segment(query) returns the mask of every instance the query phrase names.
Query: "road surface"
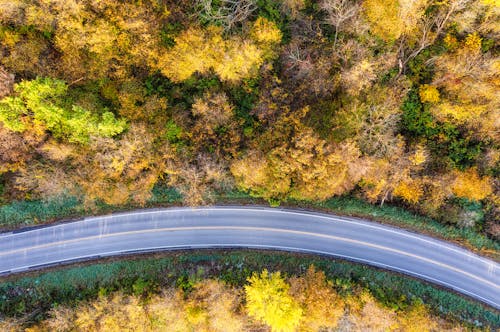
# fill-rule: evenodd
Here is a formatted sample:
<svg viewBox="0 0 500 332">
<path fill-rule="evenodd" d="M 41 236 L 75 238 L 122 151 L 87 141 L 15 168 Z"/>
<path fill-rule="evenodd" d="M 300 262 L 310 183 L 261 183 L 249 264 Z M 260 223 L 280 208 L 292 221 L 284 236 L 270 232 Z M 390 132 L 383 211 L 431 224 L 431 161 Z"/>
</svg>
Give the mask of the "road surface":
<svg viewBox="0 0 500 332">
<path fill-rule="evenodd" d="M 260 248 L 315 253 L 343 258 L 411 275 L 449 288 L 500 309 L 500 265 L 493 261 L 476 255 L 457 246 L 425 236 L 359 219 L 285 209 L 230 207 L 215 207 L 211 208 L 185 208 L 146 210 L 96 217 L 29 230 L 0 234 L 0 274 L 7 274 L 39 268 L 64 262 L 145 251 L 197 248 Z"/>
</svg>

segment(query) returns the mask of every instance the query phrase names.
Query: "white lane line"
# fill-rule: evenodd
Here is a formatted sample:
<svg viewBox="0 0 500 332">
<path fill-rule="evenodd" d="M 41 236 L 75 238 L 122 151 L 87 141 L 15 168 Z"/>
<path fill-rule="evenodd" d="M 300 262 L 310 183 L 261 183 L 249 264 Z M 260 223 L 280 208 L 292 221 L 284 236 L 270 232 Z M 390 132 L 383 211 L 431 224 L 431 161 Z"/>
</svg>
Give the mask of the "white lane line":
<svg viewBox="0 0 500 332">
<path fill-rule="evenodd" d="M 247 248 L 270 249 L 277 249 L 286 251 L 305 252 L 320 254 L 330 256 L 343 258 L 354 261 L 361 262 L 374 266 L 386 268 L 390 270 L 401 272 L 413 276 L 419 277 L 423 279 L 437 284 L 442 285 L 459 292 L 465 294 L 489 304 L 498 309 L 500 308 L 500 304 L 477 294 L 454 285 L 434 278 L 427 275 L 418 273 L 394 266 L 379 262 L 356 257 L 317 250 L 305 249 L 293 247 L 281 246 L 263 245 L 234 243 L 222 245 L 218 244 L 200 244 L 196 245 L 188 244 L 183 244 L 172 246 L 146 247 L 138 248 L 133 250 L 121 251 L 111 251 L 99 254 L 99 256 L 113 256 L 123 254 L 132 254 L 136 252 L 156 250 L 166 250 L 170 249 L 179 250 L 194 248 L 202 249 L 219 248 L 232 248 L 236 247 Z M 28 265 L 9 270 L 13 272 L 18 271 L 25 271 L 32 267 L 36 268 L 36 266 Z M 86 256 L 80 256 L 73 258 L 67 260 L 72 261 L 94 257 L 97 255 L 88 255 Z M 39 265 L 41 266 L 62 263 L 58 261 L 47 261 Z M 1 273 L 9 272 L 6 270 L 0 272 Z"/>
<path fill-rule="evenodd" d="M 400 235 L 427 243 L 431 244 L 435 246 L 459 253 L 466 256 L 483 262 L 489 265 L 494 264 L 500 269 L 500 265 L 493 261 L 482 257 L 459 247 L 456 247 L 443 241 L 424 237 L 425 235 L 420 236 L 414 235 L 407 231 L 397 229 L 383 225 L 371 224 L 367 221 L 355 221 L 350 219 L 346 219 L 341 216 L 329 215 L 311 212 L 307 213 L 291 210 L 283 210 L 268 208 L 236 208 L 214 207 L 209 208 L 183 208 L 167 209 L 148 211 L 142 211 L 126 213 L 120 213 L 95 217 L 86 218 L 78 221 L 65 223 L 47 227 L 55 228 L 85 222 L 93 222 L 105 219 L 124 218 L 124 217 L 166 213 L 184 212 L 225 211 L 268 212 L 282 214 L 291 214 L 328 220 L 329 221 L 349 223 Z M 5 235 L 0 235 L 0 240 L 12 236 L 20 235 L 24 233 L 39 231 L 46 228 L 41 228 L 13 234 L 9 233 Z"/>
<path fill-rule="evenodd" d="M 91 236 L 77 239 L 65 240 L 24 248 L 0 252 L 0 256 L 10 255 L 20 252 L 25 252 L 33 250 L 58 246 L 73 243 L 85 241 L 96 240 L 104 238 L 117 237 L 131 235 L 136 235 L 159 232 L 191 231 L 212 230 L 224 230 L 251 231 L 272 232 L 299 235 L 322 238 L 338 241 L 346 242 L 390 252 L 409 257 L 435 265 L 453 271 L 491 286 L 495 288 L 500 288 L 500 285 L 453 266 L 446 264 L 421 256 L 415 254 L 392 248 L 363 241 L 353 239 L 330 235 L 294 230 L 290 230 L 274 228 L 260 227 L 228 226 L 198 226 L 194 227 L 176 227 L 130 231 Z"/>
</svg>

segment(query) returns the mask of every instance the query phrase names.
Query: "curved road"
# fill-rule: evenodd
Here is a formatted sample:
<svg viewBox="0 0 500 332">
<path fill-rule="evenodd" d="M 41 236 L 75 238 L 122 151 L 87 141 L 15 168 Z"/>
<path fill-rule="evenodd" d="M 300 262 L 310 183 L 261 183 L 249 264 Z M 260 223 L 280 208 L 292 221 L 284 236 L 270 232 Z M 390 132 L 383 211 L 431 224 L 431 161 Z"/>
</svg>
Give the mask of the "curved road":
<svg viewBox="0 0 500 332">
<path fill-rule="evenodd" d="M 88 218 L 82 220 L 29 230 L 0 234 L 0 274 L 7 274 L 34 269 L 63 262 L 144 251 L 174 249 L 236 247 L 273 249 L 314 253 L 340 257 L 408 274 L 452 289 L 500 309 L 500 265 L 456 246 L 428 237 L 399 229 L 357 219 L 291 210 L 265 208 L 215 207 L 213 208 L 144 210 L 127 213 Z"/>
</svg>

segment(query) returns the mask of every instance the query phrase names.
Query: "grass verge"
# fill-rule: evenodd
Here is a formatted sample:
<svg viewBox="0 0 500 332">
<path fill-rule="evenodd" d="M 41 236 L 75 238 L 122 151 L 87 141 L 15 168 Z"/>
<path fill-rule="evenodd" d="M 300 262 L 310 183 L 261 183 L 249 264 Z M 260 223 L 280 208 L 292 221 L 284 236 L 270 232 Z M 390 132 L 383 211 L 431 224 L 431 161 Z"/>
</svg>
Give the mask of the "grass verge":
<svg viewBox="0 0 500 332">
<path fill-rule="evenodd" d="M 23 275 L 4 278 L 4 282 L 0 283 L 0 312 L 7 316 L 30 315 L 33 320 L 43 319 L 49 309 L 60 304 L 76 305 L 79 301 L 96 298 L 100 294 L 120 290 L 126 293 L 133 293 L 138 284 L 150 292 L 155 292 L 161 288 L 174 286 L 185 289 L 198 280 L 205 278 L 218 278 L 232 285 L 243 285 L 252 272 L 266 268 L 271 271 L 281 271 L 288 275 L 302 275 L 311 264 L 324 271 L 340 294 L 346 295 L 361 287 L 369 290 L 379 301 L 394 309 L 403 308 L 415 301 L 423 301 L 436 314 L 445 318 L 466 323 L 472 327 L 488 327 L 494 330 L 500 326 L 500 313 L 459 295 L 401 275 L 350 262 L 304 254 L 297 254 L 269 251 L 241 250 L 202 250 L 197 252 L 189 251 L 153 254 L 148 256 L 140 255 L 125 259 L 108 259 L 104 262 L 96 264 L 88 262 L 75 267 L 53 268 L 45 272 L 33 272 Z"/>
</svg>

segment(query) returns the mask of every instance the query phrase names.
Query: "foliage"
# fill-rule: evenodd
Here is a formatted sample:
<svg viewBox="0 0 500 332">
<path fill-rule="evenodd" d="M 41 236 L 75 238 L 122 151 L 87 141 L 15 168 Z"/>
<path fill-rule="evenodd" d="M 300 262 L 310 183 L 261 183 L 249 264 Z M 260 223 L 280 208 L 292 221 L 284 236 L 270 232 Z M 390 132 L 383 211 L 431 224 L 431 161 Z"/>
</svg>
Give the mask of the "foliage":
<svg viewBox="0 0 500 332">
<path fill-rule="evenodd" d="M 308 200 L 311 205 L 345 202 L 339 195 L 355 196 L 374 204 L 390 203 L 429 217 L 418 223 L 418 229 L 432 229 L 446 238 L 463 239 L 477 247 L 496 248 L 497 226 L 499 145 L 500 67 L 498 59 L 498 7 L 494 1 L 438 0 L 285 0 L 109 1 L 75 0 L 61 1 L 0 0 L 0 173 L 2 177 L 2 200 L 8 227 L 49 221 L 60 217 L 132 207 L 172 203 L 190 205 L 213 204 L 222 196 L 237 189 L 267 201 L 273 206 L 299 200 Z M 64 198 L 59 208 L 53 196 L 77 197 L 67 210 Z M 479 205 L 471 210 L 462 201 L 470 200 Z M 447 228 L 450 223 L 464 228 Z M 37 210 L 49 205 L 50 211 Z"/>
<path fill-rule="evenodd" d="M 289 286 L 281 276 L 279 272 L 269 274 L 267 270 L 263 270 L 260 274 L 255 273 L 248 279 L 249 285 L 245 286 L 247 309 L 250 316 L 265 323 L 271 327 L 273 331 L 293 331 L 298 325 L 302 315 L 302 310 L 297 302 L 288 294 Z"/>
<path fill-rule="evenodd" d="M 157 317 L 146 322 L 142 326 L 161 330 L 166 326 L 180 326 L 179 330 L 208 328 L 215 330 L 228 329 L 228 323 L 238 329 L 238 322 L 248 324 L 238 307 L 242 300 L 243 290 L 239 290 L 254 271 L 261 271 L 264 266 L 274 271 L 281 270 L 284 286 L 289 288 L 290 296 L 304 309 L 300 327 L 308 331 L 308 326 L 334 326 L 339 314 L 349 305 L 351 324 L 378 324 L 390 318 L 395 326 L 405 327 L 409 324 L 433 326 L 434 315 L 439 314 L 444 318 L 458 320 L 469 326 L 495 327 L 500 323 L 498 314 L 455 294 L 442 290 L 412 279 L 356 264 L 309 256 L 270 252 L 232 251 L 228 252 L 205 252 L 172 254 L 162 257 L 131 259 L 63 269 L 7 280 L 0 285 L 0 310 L 9 317 L 18 316 L 35 311 L 33 318 L 38 321 L 75 324 L 75 315 L 94 318 L 79 321 L 93 325 L 105 323 L 105 315 L 116 309 L 116 314 L 122 314 L 127 304 L 136 303 L 137 307 L 129 309 L 138 310 L 138 318 L 153 314 Z M 188 271 L 199 276 L 189 293 L 182 293 L 175 285 L 176 279 Z M 147 300 L 131 296 L 139 279 L 155 287 L 146 294 Z M 128 315 L 122 319 L 110 320 L 116 324 L 124 324 L 135 316 Z M 310 300 L 316 298 L 326 304 L 322 308 Z M 385 314 L 381 316 L 368 315 L 375 312 Z M 444 328 L 442 319 L 439 328 Z M 198 274 L 202 266 L 204 273 Z M 424 300 L 424 307 L 418 299 Z M 76 307 L 81 310 L 67 310 Z M 285 273 L 291 277 L 284 279 Z M 366 291 L 359 292 L 360 287 Z"/>
<path fill-rule="evenodd" d="M 32 81 L 24 81 L 14 86 L 17 97 L 6 97 L 0 101 L 0 121 L 9 129 L 20 132 L 28 130 L 38 132 L 49 130 L 57 138 L 65 139 L 72 143 L 88 143 L 91 135 L 106 137 L 112 137 L 126 130 L 126 123 L 124 119 L 118 120 L 111 112 L 103 112 L 101 116 L 96 115 L 76 105 L 72 105 L 71 109 L 61 107 L 61 102 L 67 93 L 68 87 L 64 81 L 47 78 L 38 78 Z"/>
</svg>

